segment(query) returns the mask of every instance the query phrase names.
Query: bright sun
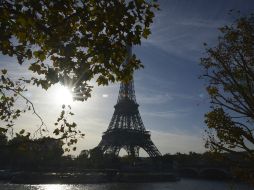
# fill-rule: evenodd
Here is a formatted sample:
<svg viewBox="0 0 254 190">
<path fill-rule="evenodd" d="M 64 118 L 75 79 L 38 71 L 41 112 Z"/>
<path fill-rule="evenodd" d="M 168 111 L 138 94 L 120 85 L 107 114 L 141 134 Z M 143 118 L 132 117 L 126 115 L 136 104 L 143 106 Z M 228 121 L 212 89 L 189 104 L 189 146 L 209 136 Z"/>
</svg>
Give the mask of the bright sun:
<svg viewBox="0 0 254 190">
<path fill-rule="evenodd" d="M 58 86 L 60 87 L 57 87 L 55 94 L 54 92 L 55 100 L 58 104 L 65 104 L 67 105 L 72 103 L 73 101 L 73 96 L 70 89 L 68 87 L 62 86 Z"/>
</svg>

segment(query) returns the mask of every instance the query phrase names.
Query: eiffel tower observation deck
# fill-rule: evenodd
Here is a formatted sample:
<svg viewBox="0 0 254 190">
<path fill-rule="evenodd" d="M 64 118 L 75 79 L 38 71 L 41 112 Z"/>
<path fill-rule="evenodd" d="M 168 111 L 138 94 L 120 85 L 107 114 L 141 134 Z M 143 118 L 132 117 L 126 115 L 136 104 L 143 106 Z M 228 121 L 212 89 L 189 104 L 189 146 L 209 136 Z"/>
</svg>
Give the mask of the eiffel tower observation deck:
<svg viewBox="0 0 254 190">
<path fill-rule="evenodd" d="M 140 148 L 142 148 L 147 152 L 150 157 L 156 157 L 162 155 L 151 140 L 151 136 L 150 131 L 146 130 L 141 118 L 138 108 L 139 106 L 136 101 L 135 93 L 134 88 L 134 82 L 133 80 L 128 83 L 121 83 L 118 97 L 117 104 L 114 106 L 115 110 L 109 125 L 107 131 L 103 133 L 102 139 L 98 146 L 104 153 L 108 153 L 112 154 L 119 155 L 119 152 L 122 148 L 126 150 L 127 154 L 138 158 Z M 130 59 L 132 55 L 131 48 L 128 48 L 128 56 L 126 60 L 126 65 Z"/>
</svg>

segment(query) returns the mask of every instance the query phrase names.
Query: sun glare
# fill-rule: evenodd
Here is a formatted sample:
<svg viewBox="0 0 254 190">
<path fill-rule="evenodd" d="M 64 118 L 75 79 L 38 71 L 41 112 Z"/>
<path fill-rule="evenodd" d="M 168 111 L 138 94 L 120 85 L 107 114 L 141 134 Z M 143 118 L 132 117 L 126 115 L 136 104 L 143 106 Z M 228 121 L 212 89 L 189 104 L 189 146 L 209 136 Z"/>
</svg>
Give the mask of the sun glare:
<svg viewBox="0 0 254 190">
<path fill-rule="evenodd" d="M 65 190 L 70 189 L 66 187 L 66 185 L 51 184 L 49 185 L 43 185 L 39 186 L 40 188 L 38 189 L 43 190 Z"/>
<path fill-rule="evenodd" d="M 70 89 L 67 87 L 63 86 L 59 86 L 56 90 L 55 95 L 54 93 L 55 97 L 55 101 L 59 104 L 71 104 L 73 101 L 73 96 Z"/>
</svg>

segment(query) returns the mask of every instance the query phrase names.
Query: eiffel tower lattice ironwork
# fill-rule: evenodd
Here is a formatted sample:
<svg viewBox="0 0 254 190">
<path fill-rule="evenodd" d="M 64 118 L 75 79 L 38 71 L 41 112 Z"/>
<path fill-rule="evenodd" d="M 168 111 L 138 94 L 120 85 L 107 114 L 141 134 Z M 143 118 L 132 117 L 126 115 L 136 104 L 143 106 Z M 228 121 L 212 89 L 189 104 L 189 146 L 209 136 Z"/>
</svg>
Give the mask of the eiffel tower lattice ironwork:
<svg viewBox="0 0 254 190">
<path fill-rule="evenodd" d="M 146 131 L 139 112 L 138 107 L 139 106 L 136 101 L 135 93 L 134 88 L 134 84 L 133 80 L 128 83 L 121 83 L 118 97 L 117 104 L 114 106 L 115 110 L 107 131 L 103 133 L 102 139 L 98 146 L 104 153 L 109 153 L 113 154 L 118 155 L 121 148 L 126 150 L 128 155 L 131 155 L 137 157 L 139 156 L 139 149 L 142 148 L 147 152 L 150 157 L 154 157 L 161 156 L 161 154 L 154 144 L 151 140 L 151 136 L 150 131 Z M 129 55 L 125 62 L 128 62 L 131 55 L 131 50 L 129 50 Z"/>
</svg>

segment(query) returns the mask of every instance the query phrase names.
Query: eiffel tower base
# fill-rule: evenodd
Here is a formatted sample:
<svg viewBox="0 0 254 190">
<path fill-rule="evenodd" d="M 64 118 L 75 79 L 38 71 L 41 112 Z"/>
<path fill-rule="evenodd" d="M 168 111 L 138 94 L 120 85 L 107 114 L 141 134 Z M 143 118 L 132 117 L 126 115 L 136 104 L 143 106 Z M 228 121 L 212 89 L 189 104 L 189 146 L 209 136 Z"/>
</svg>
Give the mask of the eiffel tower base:
<svg viewBox="0 0 254 190">
<path fill-rule="evenodd" d="M 143 148 L 147 153 L 150 157 L 155 157 L 160 155 L 159 151 L 157 149 L 153 143 L 150 138 L 150 132 L 148 131 L 142 131 L 127 129 L 115 129 L 111 131 L 107 131 L 103 134 L 102 139 L 98 146 L 104 153 L 113 154 L 117 156 L 118 156 L 120 151 L 122 148 L 126 150 L 127 154 L 132 156 L 134 157 L 138 157 L 140 148 Z"/>
</svg>

